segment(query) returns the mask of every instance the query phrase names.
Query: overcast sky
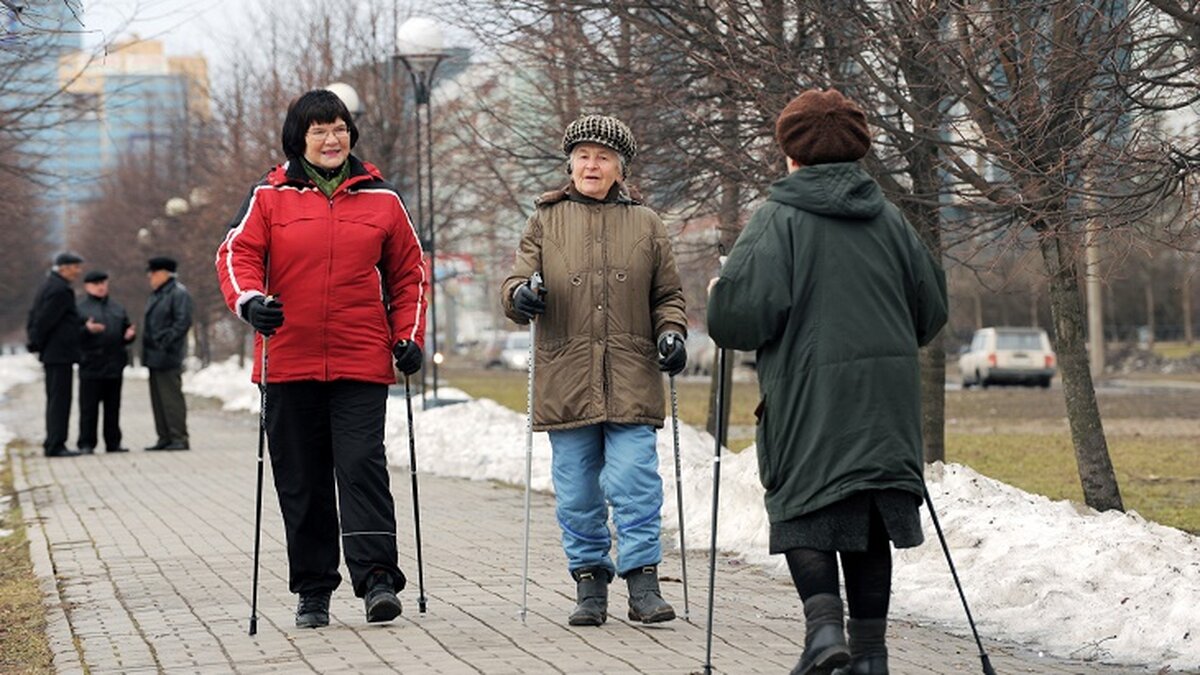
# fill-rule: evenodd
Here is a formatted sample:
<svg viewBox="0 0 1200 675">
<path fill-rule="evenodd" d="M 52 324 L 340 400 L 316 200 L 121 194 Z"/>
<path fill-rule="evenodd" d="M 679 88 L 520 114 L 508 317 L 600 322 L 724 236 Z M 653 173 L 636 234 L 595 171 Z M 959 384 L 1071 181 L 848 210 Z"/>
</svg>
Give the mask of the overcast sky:
<svg viewBox="0 0 1200 675">
<path fill-rule="evenodd" d="M 176 55 L 200 53 L 209 58 L 211 68 L 222 66 L 228 50 L 222 48 L 234 40 L 247 38 L 250 34 L 248 22 L 235 19 L 248 6 L 261 4 L 262 0 L 157 0 L 84 0 L 85 46 L 94 46 L 135 32 L 143 39 L 161 39 L 165 44 L 168 54 Z"/>
<path fill-rule="evenodd" d="M 255 39 L 254 22 L 246 18 L 260 14 L 260 9 L 280 0 L 84 0 L 85 47 L 92 47 L 134 32 L 143 39 L 158 39 L 164 42 L 168 55 L 201 54 L 208 57 L 210 76 L 219 77 L 228 66 L 233 51 L 231 47 L 241 41 Z M 422 6 L 420 0 L 397 0 L 401 18 L 413 7 Z M 368 0 L 337 0 L 348 6 L 362 5 Z M 387 0 L 374 0 L 382 4 Z M 456 40 L 448 35 L 448 41 Z"/>
</svg>

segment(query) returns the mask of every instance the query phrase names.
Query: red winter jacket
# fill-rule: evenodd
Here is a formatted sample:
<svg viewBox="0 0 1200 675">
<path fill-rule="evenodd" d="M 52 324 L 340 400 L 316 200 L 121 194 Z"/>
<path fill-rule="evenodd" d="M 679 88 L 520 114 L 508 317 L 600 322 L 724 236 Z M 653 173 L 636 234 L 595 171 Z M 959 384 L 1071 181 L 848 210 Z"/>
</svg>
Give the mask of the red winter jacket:
<svg viewBox="0 0 1200 675">
<path fill-rule="evenodd" d="M 411 340 L 423 347 L 425 324 L 425 271 L 420 243 L 398 192 L 383 180 L 377 168 L 350 156 L 350 174 L 328 199 L 305 174 L 297 161 L 277 166 L 251 191 L 216 254 L 216 271 L 227 306 L 240 317 L 242 306 L 252 297 L 275 294 L 283 306 L 285 321 L 269 342 L 269 382 L 350 380 L 394 384 L 392 348 L 399 340 Z M 260 382 L 261 334 L 256 336 L 253 382 Z"/>
</svg>

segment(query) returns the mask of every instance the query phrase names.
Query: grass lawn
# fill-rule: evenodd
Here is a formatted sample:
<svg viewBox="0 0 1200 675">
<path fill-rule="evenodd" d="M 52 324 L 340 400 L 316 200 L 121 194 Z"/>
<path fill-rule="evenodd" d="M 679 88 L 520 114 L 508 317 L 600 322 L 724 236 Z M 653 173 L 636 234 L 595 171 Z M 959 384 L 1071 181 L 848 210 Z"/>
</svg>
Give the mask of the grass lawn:
<svg viewBox="0 0 1200 675">
<path fill-rule="evenodd" d="M 0 528 L 13 531 L 7 536 L 0 538 L 0 673 L 39 673 L 52 672 L 52 657 L 45 634 L 46 618 L 38 582 L 32 571 L 22 513 L 14 498 L 0 508 Z M 6 465 L 0 473 L 0 495 L 13 496 L 13 478 L 11 465 Z M 14 448 L 9 447 L 9 462 L 20 460 L 14 456 Z"/>
<path fill-rule="evenodd" d="M 1147 519 L 1200 535 L 1200 436 L 1165 439 L 1108 435 L 1109 448 L 1125 508 L 1136 511 Z M 1083 497 L 1070 438 L 1068 434 L 995 433 L 977 434 L 948 431 L 946 436 L 947 460 L 970 466 L 976 471 L 1027 491 L 1055 498 L 1083 502 Z"/>
<path fill-rule="evenodd" d="M 443 378 L 449 385 L 462 390 L 474 397 L 489 398 L 510 409 L 525 414 L 527 406 L 527 371 L 470 369 L 464 370 L 446 368 L 439 372 L 439 379 Z M 743 382 L 734 382 L 730 424 L 729 444 L 732 451 L 740 451 L 754 442 L 754 411 L 758 401 L 757 383 L 753 381 Z M 707 419 L 709 395 L 709 379 L 689 378 L 677 380 L 677 394 L 680 417 L 684 423 L 703 428 Z M 669 407 L 669 390 L 664 379 L 665 399 Z"/>
<path fill-rule="evenodd" d="M 1160 356 L 1171 359 L 1179 359 L 1186 358 L 1193 354 L 1200 354 L 1200 341 L 1196 341 L 1189 347 L 1186 342 L 1178 341 L 1180 342 L 1155 342 L 1153 351 Z"/>
<path fill-rule="evenodd" d="M 946 460 L 970 466 L 977 471 L 1027 491 L 1058 499 L 1083 500 L 1067 423 L 1062 390 L 1002 386 L 988 390 L 946 391 Z M 1125 506 L 1154 521 L 1200 534 L 1200 422 L 1195 411 L 1200 410 L 1200 391 L 1155 390 L 1151 393 L 1102 391 L 1098 396 L 1110 452 Z M 488 397 L 515 411 L 525 413 L 527 374 L 514 371 L 445 369 L 446 382 L 477 397 Z M 757 385 L 753 382 L 738 382 L 734 385 L 730 445 L 738 451 L 753 443 L 753 410 L 757 402 Z M 678 382 L 680 415 L 685 423 L 702 427 L 706 421 L 709 385 L 706 379 L 687 379 Z"/>
</svg>

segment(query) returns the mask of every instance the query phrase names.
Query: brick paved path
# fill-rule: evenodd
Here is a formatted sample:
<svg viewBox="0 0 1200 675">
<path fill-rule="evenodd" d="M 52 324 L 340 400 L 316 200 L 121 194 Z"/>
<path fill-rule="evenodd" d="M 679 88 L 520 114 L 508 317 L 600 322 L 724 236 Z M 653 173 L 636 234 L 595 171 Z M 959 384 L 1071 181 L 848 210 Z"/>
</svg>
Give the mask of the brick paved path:
<svg viewBox="0 0 1200 675">
<path fill-rule="evenodd" d="M 428 613 L 418 614 L 408 472 L 392 475 L 400 528 L 401 565 L 410 578 L 401 619 L 387 625 L 366 625 L 361 605 L 345 582 L 333 598 L 331 627 L 305 631 L 293 627 L 294 597 L 287 590 L 283 530 L 268 473 L 264 510 L 258 636 L 247 636 L 252 564 L 256 422 L 254 415 L 222 413 L 209 401 L 190 399 L 191 452 L 147 454 L 139 449 L 155 439 L 144 380 L 126 382 L 122 423 L 131 454 L 46 460 L 39 455 L 43 406 L 40 383 L 18 388 L 0 411 L 0 420 L 29 442 L 13 460 L 35 565 L 47 598 L 50 640 L 59 673 L 126 673 L 691 673 L 703 670 L 707 556 L 700 550 L 689 558 L 691 618 L 647 628 L 624 620 L 624 584 L 614 584 L 610 622 L 599 628 L 570 628 L 564 620 L 573 604 L 573 586 L 565 572 L 551 496 L 535 495 L 528 621 L 519 621 L 523 493 L 510 486 L 425 475 L 420 482 Z M 720 673 L 786 673 L 795 664 L 803 640 L 800 603 L 789 585 L 724 556 L 719 560 L 713 668 Z M 972 641 L 933 628 L 895 619 L 888 630 L 893 673 L 980 673 Z M 999 673 L 1127 673 L 1134 669 L 1049 660 L 1012 644 L 987 644 Z M 666 598 L 682 611 L 681 585 L 664 583 Z M 671 551 L 660 572 L 677 578 L 680 560 Z"/>
</svg>

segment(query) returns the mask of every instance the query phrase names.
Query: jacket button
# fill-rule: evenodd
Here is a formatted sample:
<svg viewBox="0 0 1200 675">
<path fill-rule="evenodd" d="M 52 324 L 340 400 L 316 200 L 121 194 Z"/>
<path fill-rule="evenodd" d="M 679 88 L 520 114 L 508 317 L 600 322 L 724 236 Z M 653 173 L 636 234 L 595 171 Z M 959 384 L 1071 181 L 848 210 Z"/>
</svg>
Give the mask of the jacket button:
<svg viewBox="0 0 1200 675">
<path fill-rule="evenodd" d="M 601 310 L 601 312 L 603 308 L 601 304 L 598 304 L 596 307 L 597 310 Z"/>
</svg>

